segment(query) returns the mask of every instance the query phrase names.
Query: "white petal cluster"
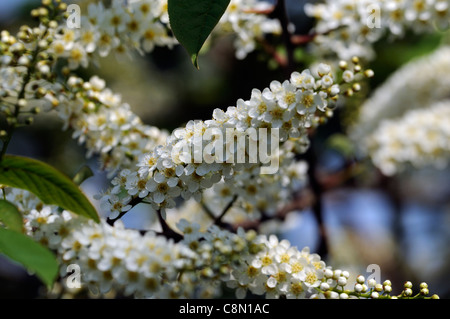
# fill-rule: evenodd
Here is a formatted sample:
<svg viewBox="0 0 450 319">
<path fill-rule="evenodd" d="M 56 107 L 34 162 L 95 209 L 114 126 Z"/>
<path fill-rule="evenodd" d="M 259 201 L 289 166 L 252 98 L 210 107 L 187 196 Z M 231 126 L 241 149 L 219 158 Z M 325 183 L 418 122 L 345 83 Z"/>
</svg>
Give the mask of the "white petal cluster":
<svg viewBox="0 0 450 319">
<path fill-rule="evenodd" d="M 223 221 L 232 224 L 238 224 L 270 217 L 275 217 L 278 211 L 282 209 L 284 205 L 292 200 L 293 196 L 305 187 L 307 183 L 307 164 L 303 161 L 296 161 L 294 157 L 294 153 L 289 153 L 289 156 L 282 157 L 278 174 L 266 174 L 262 175 L 258 174 L 253 175 L 251 171 L 245 170 L 237 172 L 232 179 L 222 181 L 216 184 L 211 188 L 204 191 L 202 197 L 203 206 L 197 212 L 203 214 L 205 207 L 217 218 L 232 199 L 235 195 L 237 199 L 229 209 Z"/>
<path fill-rule="evenodd" d="M 317 54 L 325 54 L 333 51 L 340 59 L 347 59 L 354 55 L 370 59 L 375 55 L 371 45 L 385 35 L 392 39 L 404 37 L 407 31 L 411 31 L 417 34 L 429 33 L 448 29 L 450 25 L 450 7 L 447 0 L 400 0 L 396 1 L 382 0 L 327 0 L 323 3 L 305 5 L 305 11 L 308 15 L 318 20 L 315 29 L 317 35 L 315 41 Z"/>
<path fill-rule="evenodd" d="M 412 297 L 411 282 L 405 283 L 403 292 L 398 296 L 389 296 L 392 289 L 389 279 L 379 284 L 372 279 L 365 281 L 364 276 L 358 276 L 352 291 L 348 290 L 349 272 L 327 266 L 320 256 L 310 252 L 308 246 L 300 250 L 285 240 L 280 240 L 274 235 L 259 235 L 254 231 L 245 232 L 240 228 L 235 234 L 214 225 L 202 231 L 199 224 L 182 219 L 176 225 L 183 235 L 182 240 L 176 243 L 150 231 L 142 235 L 139 230 L 127 229 L 119 222 L 112 226 L 104 222 L 98 224 L 66 211 L 60 212 L 58 207 L 44 205 L 28 191 L 7 188 L 6 199 L 15 203 L 26 219 L 25 229 L 32 238 L 55 251 L 60 264 L 60 283 L 65 287 L 68 279 L 67 266 L 74 265 L 80 266 L 80 288 L 87 288 L 96 295 L 103 295 L 111 291 L 136 298 L 212 298 L 222 296 L 224 285 L 235 290 L 236 297 L 245 298 L 248 292 L 268 298 L 328 298 L 332 299 L 365 298 L 393 298 Z M 428 284 L 422 282 L 420 296 L 429 295 Z"/>
<path fill-rule="evenodd" d="M 59 105 L 55 108 L 60 118 L 64 121 L 64 127 L 72 129 L 74 138 L 87 147 L 87 155 L 99 154 L 104 169 L 109 171 L 110 176 L 114 176 L 118 169 L 130 168 L 135 166 L 140 156 L 148 152 L 158 145 L 163 144 L 167 136 L 166 132 L 152 126 L 144 125 L 138 116 L 131 111 L 129 104 L 123 102 L 121 96 L 105 87 L 105 81 L 96 76 L 91 77 L 89 81 L 83 81 L 80 77 L 72 76 L 67 79 L 66 90 L 61 90 L 56 97 Z"/>
<path fill-rule="evenodd" d="M 200 229 L 206 229 L 227 208 L 227 212 L 222 221 L 234 227 L 248 223 L 259 222 L 263 219 L 267 219 L 270 224 L 270 231 L 273 232 L 273 228 L 282 225 L 283 221 L 278 219 L 277 214 L 284 209 L 286 204 L 293 200 L 294 196 L 304 190 L 307 184 L 307 164 L 303 161 L 296 161 L 292 153 L 281 162 L 278 174 L 253 175 L 250 170 L 243 170 L 235 173 L 232 179 L 223 179 L 212 187 L 203 191 L 201 203 L 192 199 L 175 208 L 167 210 L 167 223 L 176 224 L 183 218 L 200 225 Z M 264 225 L 260 225 L 258 233 L 265 233 Z M 227 206 L 232 203 L 231 207 Z"/>
<path fill-rule="evenodd" d="M 0 98 L 1 102 L 0 111 L 7 115 L 15 112 L 32 114 L 44 110 L 50 110 L 57 102 L 54 96 L 61 86 L 51 84 L 48 80 L 52 77 L 51 70 L 55 62 L 47 52 L 48 47 L 48 43 L 47 39 L 55 35 L 56 28 L 41 26 L 33 28 L 26 26 L 21 26 L 20 30 L 15 37 L 7 31 L 1 31 L 0 48 L 0 75 L 1 79 L 0 86 Z"/>
<path fill-rule="evenodd" d="M 435 104 L 425 109 L 411 110 L 399 119 L 393 120 L 388 119 L 381 122 L 377 129 L 368 138 L 368 146 L 373 163 L 386 175 L 392 175 L 401 171 L 406 167 L 411 165 L 416 168 L 431 166 L 438 168 L 446 168 L 450 155 L 450 101 L 443 101 Z"/>
<path fill-rule="evenodd" d="M 139 163 L 137 172 L 128 171 L 121 173 L 122 187 L 106 193 L 102 200 L 104 208 L 109 208 L 114 217 L 118 216 L 132 199 L 136 197 L 136 184 L 140 187 L 137 195 L 153 205 L 154 209 L 164 213 L 165 209 L 175 207 L 174 199 L 180 195 L 185 199 L 193 197 L 197 200 L 201 200 L 201 191 L 212 187 L 223 179 L 231 179 L 240 169 L 253 170 L 252 175 L 260 175 L 262 161 L 258 158 L 252 158 L 249 149 L 249 140 L 260 144 L 264 136 L 269 143 L 282 143 L 291 138 L 296 139 L 304 146 L 307 135 L 307 129 L 318 125 L 320 119 L 327 116 L 327 107 L 339 92 L 339 85 L 330 83 L 333 78 L 332 74 L 313 75 L 308 69 L 300 73 L 295 71 L 289 80 L 282 82 L 272 81 L 270 87 L 261 91 L 254 88 L 250 100 L 239 99 L 236 106 L 229 107 L 226 111 L 216 109 L 213 114 L 213 119 L 205 121 L 189 121 L 185 128 L 176 129 L 167 139 L 166 144 L 143 156 Z M 261 128 L 274 129 L 279 133 L 276 140 L 263 134 L 247 135 L 249 129 L 257 130 Z M 234 139 L 226 139 L 229 130 L 238 136 L 242 136 L 246 142 L 234 145 Z M 243 162 L 237 162 L 235 154 L 242 154 Z M 327 84 L 322 83 L 323 77 L 327 77 Z M 330 68 L 323 65 L 322 68 L 330 72 Z M 117 204 L 118 209 L 112 209 Z"/>
<path fill-rule="evenodd" d="M 114 175 L 118 169 L 134 166 L 141 155 L 150 151 L 157 145 L 163 144 L 167 135 L 164 131 L 144 124 L 130 109 L 129 105 L 123 102 L 120 95 L 105 87 L 105 81 L 94 75 L 88 82 L 76 76 L 70 76 L 58 81 L 50 70 L 54 69 L 59 57 L 68 57 L 68 65 L 74 64 L 70 57 L 59 54 L 58 45 L 61 45 L 61 52 L 71 50 L 78 45 L 76 32 L 82 32 L 77 29 L 62 28 L 54 21 L 32 28 L 23 25 L 15 37 L 8 32 L 2 30 L 0 50 L 0 75 L 2 79 L 0 85 L 1 113 L 23 122 L 23 117 L 33 115 L 43 111 L 56 111 L 64 123 L 63 128 L 72 128 L 74 138 L 87 146 L 89 156 L 93 154 L 100 154 L 103 168 L 109 171 L 110 176 Z"/>
<path fill-rule="evenodd" d="M 126 5 L 121 1 L 112 1 L 111 7 L 105 7 L 102 2 L 90 3 L 87 8 L 87 12 L 81 16 L 80 28 L 68 28 L 62 23 L 49 50 L 59 58 L 67 58 L 70 68 L 76 70 L 79 66 L 86 67 L 96 52 L 100 57 L 104 57 L 113 52 L 120 57 L 129 55 L 130 51 L 134 48 L 143 53 L 152 51 L 157 46 L 173 47 L 177 42 L 169 33 L 168 24 L 167 1 L 153 0 L 143 0 L 141 1 L 133 1 Z"/>
<path fill-rule="evenodd" d="M 414 124 L 408 124 L 412 116 L 418 119 L 419 113 L 412 111 L 421 109 L 421 114 L 436 125 L 443 121 L 439 128 L 443 130 L 442 137 L 445 137 L 445 123 L 449 122 L 448 112 L 443 112 L 444 106 L 439 107 L 440 112 L 430 111 L 438 102 L 446 100 L 450 95 L 450 47 L 443 46 L 427 56 L 413 60 L 398 70 L 385 81 L 361 107 L 358 120 L 350 129 L 350 135 L 364 154 L 370 154 L 376 165 L 381 168 L 383 172 L 390 175 L 395 173 L 399 167 L 395 163 L 406 162 L 417 164 L 430 162 L 431 150 L 442 150 L 445 146 L 439 146 L 432 141 L 428 141 L 428 134 L 432 132 L 430 126 L 421 120 Z M 422 144 L 428 145 L 414 150 L 410 147 L 406 147 L 410 143 L 416 147 Z M 420 137 L 425 139 L 418 145 Z M 413 131 L 405 129 L 414 126 Z M 441 155 L 435 154 L 437 160 Z M 437 123 L 437 117 L 441 117 Z"/>
<path fill-rule="evenodd" d="M 262 245 L 262 249 L 256 254 L 241 259 L 240 264 L 231 271 L 231 279 L 227 284 L 230 287 L 236 289 L 236 297 L 241 298 L 246 297 L 248 291 L 257 295 L 264 295 L 268 298 L 278 298 L 283 296 L 289 299 L 296 299 L 305 298 L 315 292 L 315 288 L 320 286 L 326 267 L 325 263 L 321 260 L 319 255 L 310 253 L 309 248 L 305 248 L 300 251 L 286 240 L 279 241 L 276 236 L 272 235 L 268 237 L 260 236 L 257 241 Z"/>
<path fill-rule="evenodd" d="M 51 45 L 51 52 L 59 58 L 67 58 L 70 69 L 75 69 L 81 66 L 85 68 L 97 53 L 101 58 L 113 53 L 119 57 L 129 56 L 132 50 L 135 49 L 142 54 L 153 51 L 155 47 L 172 47 L 178 43 L 171 33 L 167 8 L 167 0 L 138 0 L 125 2 L 119 1 L 112 1 L 111 7 L 105 7 L 102 2 L 90 3 L 87 8 L 87 13 L 81 16 L 81 28 L 68 28 L 63 25 L 59 28 Z M 267 34 L 279 34 L 281 30 L 277 20 L 269 19 L 266 15 L 257 13 L 272 7 L 269 3 L 252 0 L 233 0 L 219 23 L 215 33 L 236 33 L 235 45 L 237 58 L 242 59 L 256 48 L 256 41 L 261 39 Z"/>
</svg>

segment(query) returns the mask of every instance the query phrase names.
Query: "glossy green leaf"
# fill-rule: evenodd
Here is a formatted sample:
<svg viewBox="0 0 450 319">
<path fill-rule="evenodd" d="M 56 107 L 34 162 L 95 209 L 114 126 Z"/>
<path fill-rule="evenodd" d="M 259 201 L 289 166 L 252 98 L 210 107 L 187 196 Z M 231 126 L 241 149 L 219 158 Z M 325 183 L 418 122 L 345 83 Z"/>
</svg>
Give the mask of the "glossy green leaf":
<svg viewBox="0 0 450 319">
<path fill-rule="evenodd" d="M 12 230 L 0 228 L 0 252 L 8 257 L 24 266 L 29 271 L 34 273 L 50 288 L 57 276 L 59 265 L 53 253 L 29 237 L 21 233 Z"/>
<path fill-rule="evenodd" d="M 5 200 L 0 200 L 0 222 L 9 229 L 20 232 L 22 232 L 23 228 L 23 219 L 21 214 L 18 210 L 16 206 L 10 202 Z"/>
<path fill-rule="evenodd" d="M 5 185 L 30 191 L 46 204 L 55 205 L 72 212 L 92 219 L 99 223 L 99 217 L 95 209 L 90 202 L 75 183 L 66 176 L 51 166 L 38 160 L 17 156 L 9 155 L 5 155 L 0 163 L 0 183 Z"/>
<path fill-rule="evenodd" d="M 168 0 L 168 10 L 171 28 L 178 41 L 184 46 L 191 58 L 192 62 L 196 68 L 199 68 L 198 63 L 198 54 L 204 43 L 224 13 L 231 0 Z"/>
</svg>

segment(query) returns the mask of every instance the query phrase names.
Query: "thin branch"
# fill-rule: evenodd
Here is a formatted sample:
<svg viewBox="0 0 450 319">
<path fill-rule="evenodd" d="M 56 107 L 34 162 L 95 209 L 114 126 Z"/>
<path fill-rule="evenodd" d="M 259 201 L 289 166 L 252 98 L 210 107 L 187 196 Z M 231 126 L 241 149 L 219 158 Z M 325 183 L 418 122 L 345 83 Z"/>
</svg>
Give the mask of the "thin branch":
<svg viewBox="0 0 450 319">
<path fill-rule="evenodd" d="M 159 209 L 157 212 L 157 216 L 162 229 L 162 231 L 160 234 L 169 239 L 173 239 L 175 242 L 179 242 L 180 241 L 184 238 L 183 235 L 180 234 L 174 231 L 166 222 L 162 216 L 161 212 Z"/>
<path fill-rule="evenodd" d="M 203 200 L 200 203 L 202 207 L 202 208 L 209 217 L 213 220 L 217 219 L 216 218 L 216 216 L 214 214 L 209 208 Z"/>
<path fill-rule="evenodd" d="M 237 200 L 238 196 L 239 195 L 234 195 L 232 199 L 223 210 L 221 214 L 217 217 L 215 218 L 214 223 L 216 225 L 222 226 L 227 225 L 221 221 L 225 215 L 235 202 Z"/>
<path fill-rule="evenodd" d="M 130 210 L 123 212 L 120 213 L 117 217 L 112 219 L 108 217 L 106 220 L 107 223 L 111 226 L 113 226 L 116 221 L 120 219 L 133 208 L 140 203 L 143 202 L 143 199 L 139 197 L 134 197 L 129 203 L 132 207 Z"/>
</svg>

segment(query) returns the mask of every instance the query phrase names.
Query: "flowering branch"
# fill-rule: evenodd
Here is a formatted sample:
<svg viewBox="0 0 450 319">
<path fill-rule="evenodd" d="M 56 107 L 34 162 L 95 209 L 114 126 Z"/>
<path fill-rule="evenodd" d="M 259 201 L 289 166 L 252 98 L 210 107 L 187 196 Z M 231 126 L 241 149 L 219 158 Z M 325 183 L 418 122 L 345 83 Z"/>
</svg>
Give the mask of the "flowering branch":
<svg viewBox="0 0 450 319">
<path fill-rule="evenodd" d="M 171 37 L 163 0 L 138 3 L 114 3 L 107 9 L 101 3 L 89 5 L 85 29 L 69 30 L 60 25 L 66 5 L 58 1 L 43 0 L 44 7 L 32 12 L 42 22 L 39 28 L 22 27 L 17 39 L 2 31 L 0 70 L 2 77 L 11 77 L 0 83 L 1 113 L 7 115 L 7 129 L 0 132 L 3 142 L 0 158 L 4 155 L 19 116 L 38 112 L 33 103 L 41 104 L 45 111 L 54 110 L 64 122 L 64 128 L 72 128 L 74 138 L 86 145 L 88 155 L 99 154 L 103 166 L 112 178 L 110 189 L 100 196 L 102 207 L 109 215 L 106 220 L 97 224 L 56 207 L 45 205 L 28 192 L 1 187 L 3 198 L 14 203 L 23 215 L 27 234 L 55 251 L 62 267 L 75 263 L 81 267 L 86 284 L 103 293 L 116 290 L 138 297 L 220 297 L 223 283 L 234 289 L 237 297 L 242 298 L 249 292 L 269 298 L 430 298 L 427 284 L 421 283 L 419 294 L 413 295 L 411 283 L 407 282 L 399 295 L 391 296 L 391 282 L 378 283 L 360 276 L 353 287 L 349 286 L 349 272 L 333 269 L 323 261 L 328 252 L 326 231 L 322 214 L 322 196 L 324 188 L 316 173 L 316 160 L 309 133 L 333 115 L 334 104 L 341 93 L 351 96 L 360 89 L 356 75 L 370 76 L 373 72 L 364 71 L 355 57 L 352 70 L 345 61 L 340 64 L 342 73 L 323 63 L 299 73 L 294 70 L 293 46 L 334 36 L 343 26 L 326 27 L 310 36 L 297 36 L 290 33 L 285 0 L 279 0 L 275 6 L 260 3 L 254 10 L 247 8 L 257 5 L 256 1 L 234 1 L 219 24 L 221 31 L 232 29 L 236 34 L 236 57 L 244 58 L 266 34 L 282 34 L 287 53 L 285 57 L 275 56 L 290 74 L 285 82 L 272 81 L 264 90 L 253 89 L 249 100 L 240 99 L 226 110 L 216 109 L 208 121 L 194 121 L 168 135 L 158 129 L 143 124 L 118 95 L 105 88 L 104 81 L 94 76 L 88 82 L 70 74 L 71 70 L 88 65 L 95 52 L 104 57 L 111 52 L 124 53 L 129 46 L 148 53 L 155 47 L 176 45 Z M 196 147 L 211 142 L 204 135 L 210 129 L 225 135 L 231 127 L 241 137 L 251 130 L 276 129 L 281 146 L 277 174 L 264 176 L 262 160 L 252 161 L 245 147 L 238 145 L 237 150 L 229 151 L 227 142 L 219 139 L 212 140 L 214 151 L 205 152 L 208 159 L 200 163 L 193 160 Z M 320 230 L 319 254 L 310 253 L 308 248 L 299 249 L 273 235 L 268 237 L 252 232 L 269 219 L 283 220 L 288 212 L 311 205 L 318 221 Z M 177 231 L 166 222 L 166 209 L 176 209 L 175 199 L 181 197 L 186 200 L 192 198 L 200 202 L 213 222 L 203 232 L 198 224 L 183 218 L 176 223 Z M 150 204 L 155 211 L 162 232 L 127 230 L 119 219 L 140 203 Z M 439 116 L 448 114 L 448 103 L 430 107 L 437 115 L 429 122 L 447 124 Z M 408 113 L 399 124 L 408 128 L 425 117 L 422 113 Z M 425 5 L 427 11 L 447 14 L 441 0 Z M 65 61 L 62 82 L 52 73 L 56 61 Z M 240 150 L 245 154 L 245 165 L 227 162 Z M 205 200 L 213 190 L 213 197 L 219 204 L 210 210 Z M 233 223 L 238 212 L 252 216 L 243 223 Z M 305 187 L 307 174 L 311 191 L 302 197 L 297 196 Z M 425 15 L 408 11 L 408 16 L 421 21 Z M 420 152 L 445 153 L 448 149 L 424 149 Z M 427 127 L 427 136 L 436 140 L 434 127 Z M 386 129 L 395 133 L 395 125 L 387 122 Z M 219 156 L 217 150 L 225 148 L 225 156 Z M 418 141 L 412 148 L 417 149 L 424 145 Z M 297 161 L 301 153 L 307 162 Z M 262 142 L 259 135 L 253 140 Z M 445 145 L 445 139 L 437 145 Z"/>
</svg>

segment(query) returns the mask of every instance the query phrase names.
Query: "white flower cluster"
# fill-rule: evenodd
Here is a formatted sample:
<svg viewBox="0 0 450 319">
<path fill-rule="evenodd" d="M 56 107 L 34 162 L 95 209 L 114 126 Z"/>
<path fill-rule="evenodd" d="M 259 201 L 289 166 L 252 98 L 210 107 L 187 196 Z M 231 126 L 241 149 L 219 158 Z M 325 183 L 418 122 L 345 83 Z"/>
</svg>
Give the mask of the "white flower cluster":
<svg viewBox="0 0 450 319">
<path fill-rule="evenodd" d="M 292 197 L 305 187 L 307 183 L 307 164 L 303 161 L 296 161 L 294 157 L 294 153 L 290 152 L 285 156 L 281 155 L 281 159 L 278 174 L 253 174 L 247 170 L 236 172 L 232 179 L 223 180 L 215 185 L 211 188 L 204 191 L 202 200 L 203 206 L 199 211 L 201 214 L 205 208 L 214 216 L 219 216 L 224 209 L 236 195 L 237 200 L 233 204 L 223 221 L 232 224 L 238 224 L 270 217 L 276 217 L 277 212 L 292 199 Z"/>
<path fill-rule="evenodd" d="M 210 298 L 222 296 L 224 286 L 234 289 L 237 298 L 244 298 L 248 292 L 268 298 L 369 298 L 399 298 L 412 296 L 412 283 L 406 282 L 404 291 L 398 296 L 390 296 L 391 285 L 388 280 L 381 285 L 372 280 L 365 281 L 363 277 L 359 276 L 353 290 L 346 290 L 350 273 L 338 269 L 334 270 L 323 262 L 319 255 L 311 253 L 307 247 L 299 250 L 286 240 L 280 240 L 275 236 L 258 235 L 254 230 L 246 232 L 239 228 L 236 234 L 213 225 L 204 231 L 200 231 L 200 225 L 181 219 L 177 225 L 184 237 L 177 243 L 149 230 L 143 236 L 140 231 L 124 228 L 120 222 L 112 226 L 104 222 L 96 223 L 66 211 L 60 212 L 57 206 L 44 206 L 35 196 L 24 190 L 7 189 L 6 199 L 15 203 L 25 218 L 25 229 L 32 238 L 54 250 L 60 263 L 61 284 L 66 285 L 67 266 L 74 264 L 80 267 L 82 288 L 88 288 L 94 294 L 105 294 L 112 291 L 137 298 Z M 420 294 L 423 298 L 429 294 L 427 285 L 422 282 Z M 435 294 L 430 298 L 439 298 Z"/>
<path fill-rule="evenodd" d="M 46 51 L 48 47 L 48 43 L 47 39 L 55 34 L 55 28 L 42 26 L 33 28 L 26 26 L 22 26 L 16 36 L 11 35 L 8 31 L 1 31 L 0 48 L 0 76 L 2 80 L 0 83 L 0 100 L 1 102 L 0 111 L 8 117 L 14 114 L 16 118 L 22 113 L 29 114 L 37 113 L 42 110 L 48 110 L 55 106 L 56 102 L 54 98 L 55 92 L 60 87 L 55 87 L 48 81 L 52 76 L 51 70 L 55 62 Z"/>
<path fill-rule="evenodd" d="M 370 59 L 374 54 L 371 44 L 388 34 L 390 38 L 402 38 L 409 29 L 418 34 L 435 32 L 437 28 L 444 31 L 450 27 L 450 7 L 447 0 L 399 0 L 395 1 L 383 0 L 327 0 L 323 3 L 305 5 L 305 11 L 308 15 L 317 19 L 315 43 L 316 53 L 320 55 L 334 52 L 340 59 L 347 59 L 354 55 Z"/>
<path fill-rule="evenodd" d="M 114 182 L 115 187 L 103 196 L 102 201 L 104 209 L 112 214 L 111 218 L 115 218 L 132 207 L 129 203 L 137 197 L 152 204 L 154 209 L 164 214 L 166 209 L 176 206 L 174 199 L 180 195 L 185 199 L 193 198 L 200 200 L 202 190 L 209 188 L 221 181 L 222 177 L 229 179 L 234 176 L 235 172 L 244 169 L 253 170 L 252 175 L 260 175 L 261 158 L 252 158 L 248 149 L 250 140 L 255 143 L 261 143 L 264 136 L 260 134 L 246 135 L 249 129 L 257 130 L 261 128 L 274 129 L 279 133 L 279 139 L 273 141 L 266 137 L 266 141 L 273 144 L 286 141 L 290 138 L 298 139 L 303 146 L 307 135 L 306 129 L 319 125 L 320 119 L 327 116 L 329 104 L 335 101 L 341 89 L 334 81 L 330 66 L 321 63 L 315 75 L 308 70 L 292 73 L 291 79 L 283 82 L 273 81 L 270 86 L 262 91 L 254 89 L 250 99 L 246 101 L 239 99 L 236 107 L 230 107 L 225 111 L 216 108 L 213 114 L 213 119 L 205 121 L 189 121 L 185 127 L 175 130 L 167 139 L 166 144 L 143 156 L 136 171 L 124 170 Z M 234 139 L 226 139 L 229 129 L 238 136 L 245 137 L 247 142 L 234 145 Z M 243 154 L 244 161 L 236 163 L 234 154 Z M 197 161 L 199 148 L 201 159 Z M 353 80 L 353 75 L 348 80 Z M 348 69 L 347 73 L 353 73 Z"/>
<path fill-rule="evenodd" d="M 37 205 L 34 209 L 29 208 L 28 214 L 24 215 L 27 221 L 26 226 L 30 236 L 56 252 L 60 265 L 60 273 L 62 277 L 66 276 L 67 265 L 74 264 L 80 266 L 82 277 L 80 281 L 94 293 L 104 294 L 113 289 L 139 298 L 156 296 L 167 299 L 171 293 L 170 283 L 175 280 L 179 270 L 184 265 L 181 253 L 183 245 L 177 245 L 161 236 L 157 236 L 150 232 L 142 236 L 138 231 L 123 228 L 120 222 L 114 228 L 103 222 L 97 224 L 82 218 L 75 217 L 67 211 L 59 212 L 57 207 Z M 29 201 L 30 194 L 22 191 L 13 190 L 7 197 L 19 204 L 18 197 Z"/>
<path fill-rule="evenodd" d="M 0 83 L 0 96 L 1 102 L 0 111 L 12 120 L 17 121 L 19 116 L 23 114 L 29 116 L 44 111 L 50 111 L 55 110 L 64 122 L 64 129 L 70 128 L 74 130 L 73 137 L 78 139 L 79 143 L 85 143 L 88 150 L 88 156 L 94 153 L 100 154 L 103 167 L 108 170 L 111 176 L 119 169 L 134 166 L 141 155 L 150 151 L 157 145 L 163 144 L 168 134 L 154 127 L 144 125 L 138 117 L 130 109 L 129 105 L 123 102 L 120 95 L 113 93 L 110 89 L 106 88 L 103 80 L 96 76 L 87 81 L 75 76 L 64 77 L 64 80 L 56 80 L 52 70 L 60 57 L 55 48 L 64 42 L 65 48 L 73 49 L 76 44 L 75 29 L 62 29 L 54 20 L 35 28 L 23 26 L 15 37 L 8 32 L 3 30 L 1 34 L 0 57 L 0 77 L 5 80 Z M 70 71 L 63 69 L 63 75 L 68 75 Z M 69 56 L 69 66 L 74 63 Z"/>
<path fill-rule="evenodd" d="M 119 57 L 128 55 L 131 49 L 136 49 L 141 53 L 150 52 L 157 46 L 164 46 L 171 47 L 178 42 L 169 34 L 168 24 L 167 1 L 155 0 L 141 0 L 126 5 L 121 1 L 112 1 L 111 7 L 105 7 L 102 2 L 90 3 L 87 8 L 87 13 L 82 15 L 80 28 L 68 28 L 62 23 L 51 45 L 51 51 L 59 58 L 67 58 L 70 69 L 75 69 L 81 66 L 86 67 L 93 57 L 93 53 L 97 52 L 99 56 L 104 57 L 113 52 Z"/>
<path fill-rule="evenodd" d="M 438 124 L 435 118 L 440 117 L 443 123 L 440 127 L 445 137 L 445 123 L 449 121 L 448 112 L 442 112 L 438 114 L 430 109 L 436 103 L 447 99 L 450 95 L 450 47 L 443 46 L 427 56 L 413 60 L 398 70 L 385 81 L 361 107 L 358 120 L 350 129 L 349 136 L 355 141 L 362 152 L 371 155 L 376 165 L 380 167 L 384 172 L 390 175 L 396 172 L 398 168 L 394 163 L 411 162 L 416 164 L 430 162 L 422 156 L 432 156 L 430 152 L 422 153 L 426 150 L 441 149 L 446 146 L 438 146 L 432 141 L 428 141 L 426 136 L 430 131 L 429 125 L 420 120 L 414 124 L 414 132 L 405 130 L 402 134 L 399 129 L 405 129 L 408 125 L 410 116 L 418 117 L 413 110 L 421 109 L 423 115 L 429 113 L 432 123 Z M 429 144 L 412 152 L 411 148 L 400 149 L 408 143 L 418 146 L 419 136 L 423 136 L 424 140 L 421 144 Z M 390 123 L 397 123 L 395 129 Z M 446 106 L 442 106 L 438 109 L 443 110 Z M 404 142 L 399 142 L 402 135 Z M 389 134 L 396 134 L 392 138 Z M 412 156 L 419 156 L 413 160 Z M 394 151 L 397 156 L 392 156 Z M 388 152 L 384 155 L 382 151 Z"/>
<path fill-rule="evenodd" d="M 97 52 L 99 56 L 104 57 L 113 52 L 120 58 L 129 55 L 131 50 L 135 49 L 142 54 L 153 51 L 155 47 L 172 47 L 179 42 L 171 34 L 167 5 L 167 0 L 138 0 L 125 2 L 113 0 L 110 7 L 105 7 L 102 2 L 90 3 L 87 8 L 87 13 L 81 16 L 81 28 L 67 28 L 61 25 L 51 45 L 52 52 L 59 58 L 67 58 L 69 67 L 74 70 L 80 66 L 86 67 Z M 235 43 L 237 57 L 243 59 L 247 54 L 255 49 L 255 41 L 262 38 L 267 34 L 279 34 L 281 29 L 277 20 L 268 19 L 266 15 L 257 13 L 258 10 L 266 9 L 272 5 L 254 0 L 233 0 L 225 14 L 220 21 L 215 33 L 232 32 L 237 36 Z"/>
<path fill-rule="evenodd" d="M 112 226 L 104 222 L 98 224 L 81 217 L 76 217 L 67 211 L 59 212 L 57 207 L 44 205 L 27 191 L 12 189 L 7 193 L 7 199 L 17 204 L 27 221 L 25 227 L 30 236 L 56 252 L 61 265 L 61 276 L 66 276 L 67 265 L 74 264 L 79 266 L 82 274 L 81 283 L 87 286 L 92 292 L 104 294 L 113 289 L 126 295 L 141 298 L 147 297 L 166 298 L 199 297 L 210 298 L 221 294 L 221 281 L 228 278 L 232 267 L 241 257 L 259 251 L 256 233 L 240 231 L 236 234 L 212 226 L 205 232 L 199 232 L 198 224 L 191 224 L 182 219 L 177 225 L 184 235 L 183 241 L 176 243 L 150 231 L 143 235 L 137 230 L 125 229 L 120 222 Z"/>
<path fill-rule="evenodd" d="M 272 232 L 274 227 L 281 226 L 286 213 L 290 211 L 284 213 L 285 205 L 293 200 L 294 196 L 298 195 L 307 186 L 307 164 L 303 161 L 297 161 L 293 158 L 294 153 L 289 153 L 290 157 L 282 160 L 277 174 L 252 175 L 251 171 L 243 170 L 235 173 L 232 179 L 224 179 L 212 187 L 203 191 L 201 203 L 192 199 L 175 208 L 167 210 L 167 223 L 174 226 L 183 218 L 200 225 L 200 229 L 206 230 L 227 208 L 227 214 L 223 217 L 222 222 L 235 228 L 252 222 L 257 223 L 259 233 L 265 233 L 266 230 Z M 266 219 L 268 221 L 267 225 L 263 224 Z M 283 216 L 279 215 L 283 211 Z"/>
<path fill-rule="evenodd" d="M 408 112 L 400 119 L 382 121 L 378 127 L 368 139 L 368 147 L 373 163 L 386 175 L 392 175 L 397 173 L 404 169 L 406 164 L 411 164 L 416 168 L 431 166 L 438 168 L 446 168 L 450 155 L 450 101 L 442 101 L 423 109 L 412 110 Z"/>
<path fill-rule="evenodd" d="M 234 41 L 234 45 L 236 50 L 235 55 L 237 59 L 243 59 L 250 53 L 256 49 L 257 42 L 263 39 L 267 34 L 280 35 L 281 33 L 281 27 L 279 21 L 275 19 L 270 19 L 266 15 L 257 13 L 271 10 L 274 6 L 268 2 L 255 0 L 231 0 L 229 6 L 219 22 L 217 32 L 222 32 L 227 33 L 231 32 L 235 34 L 236 38 Z"/>
<path fill-rule="evenodd" d="M 144 125 L 138 116 L 131 111 L 129 104 L 123 102 L 120 95 L 114 93 L 109 89 L 105 87 L 105 81 L 96 76 L 91 77 L 90 81 L 83 81 L 80 77 L 70 76 L 67 80 L 66 89 L 59 92 L 57 96 L 59 106 L 55 108 L 60 118 L 64 121 L 64 128 L 72 128 L 74 137 L 81 143 L 85 143 L 88 157 L 94 154 L 99 154 L 104 169 L 108 170 L 111 177 L 120 169 L 134 167 L 141 155 L 150 151 L 158 145 L 163 144 L 167 136 L 166 132 L 152 126 Z"/>
<path fill-rule="evenodd" d="M 241 258 L 241 262 L 235 267 L 231 273 L 231 280 L 226 284 L 230 287 L 236 289 L 236 296 L 239 298 L 245 298 L 248 290 L 254 294 L 259 295 L 264 295 L 268 298 L 277 298 L 284 296 L 289 299 L 294 299 L 305 298 L 306 295 L 314 297 L 315 288 L 320 286 L 326 266 L 318 254 L 310 254 L 309 249 L 305 248 L 300 251 L 286 240 L 279 241 L 276 236 L 272 235 L 268 237 L 263 236 L 259 237 L 259 241 L 262 245 L 262 250 L 255 255 L 251 255 Z"/>
</svg>

